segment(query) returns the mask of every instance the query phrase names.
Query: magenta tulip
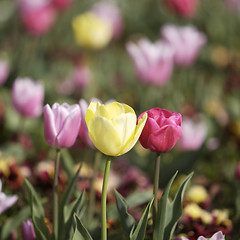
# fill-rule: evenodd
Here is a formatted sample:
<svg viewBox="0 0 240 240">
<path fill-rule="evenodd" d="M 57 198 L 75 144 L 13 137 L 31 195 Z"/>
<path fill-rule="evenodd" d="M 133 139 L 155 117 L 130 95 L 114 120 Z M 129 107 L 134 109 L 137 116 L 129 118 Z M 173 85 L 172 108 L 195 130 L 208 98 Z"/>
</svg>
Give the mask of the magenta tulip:
<svg viewBox="0 0 240 240">
<path fill-rule="evenodd" d="M 75 142 L 78 134 L 81 121 L 81 113 L 79 105 L 76 104 L 72 105 L 68 105 L 66 102 L 61 105 L 54 103 L 51 109 L 47 103 L 44 108 L 44 126 L 45 138 L 48 144 L 54 147 L 59 148 L 67 148 L 72 146 Z"/>
<path fill-rule="evenodd" d="M 194 16 L 195 15 L 198 3 L 198 0 L 165 0 L 167 6 L 174 12 L 178 15 L 185 18 L 190 18 Z"/>
<path fill-rule="evenodd" d="M 140 137 L 139 140 L 143 147 L 157 153 L 162 153 L 170 151 L 174 146 L 180 137 L 182 133 L 181 125 L 182 121 L 182 117 L 180 113 L 171 112 L 167 110 L 159 108 L 154 108 L 145 112 L 140 115 L 138 119 L 142 118 L 142 117 L 146 112 L 148 114 L 147 121 Z"/>
<path fill-rule="evenodd" d="M 196 28 L 192 26 L 188 26 L 180 27 L 173 25 L 166 25 L 162 28 L 161 33 L 164 41 L 171 45 L 174 50 L 174 63 L 180 66 L 188 66 L 192 64 L 195 60 L 200 50 L 206 42 L 206 37 L 203 33 L 199 32 Z"/>
<path fill-rule="evenodd" d="M 40 116 L 42 112 L 44 96 L 44 89 L 42 84 L 37 82 L 35 82 L 29 78 L 17 78 L 14 83 L 12 89 L 12 101 L 13 105 L 18 112 L 24 116 L 32 118 L 35 118 Z"/>
<path fill-rule="evenodd" d="M 28 221 L 23 221 L 21 224 L 22 239 L 27 240 L 32 240 L 36 239 L 36 235 L 34 229 L 33 224 L 31 219 L 26 220 Z"/>
<path fill-rule="evenodd" d="M 58 10 L 63 11 L 67 10 L 72 4 L 73 4 L 74 0 L 52 0 L 54 5 Z"/>
<path fill-rule="evenodd" d="M 7 63 L 8 62 L 6 62 L 2 60 L 0 60 L 0 86 L 4 84 L 9 74 L 9 67 Z"/>
<path fill-rule="evenodd" d="M 132 59 L 134 63 L 137 74 L 140 80 L 145 83 L 156 85 L 162 85 L 166 84 L 170 77 L 172 73 L 173 65 L 173 50 L 170 45 L 159 41 L 155 43 L 151 43 L 148 39 L 140 39 L 137 44 L 132 42 L 128 43 L 126 47 L 128 53 Z"/>
</svg>

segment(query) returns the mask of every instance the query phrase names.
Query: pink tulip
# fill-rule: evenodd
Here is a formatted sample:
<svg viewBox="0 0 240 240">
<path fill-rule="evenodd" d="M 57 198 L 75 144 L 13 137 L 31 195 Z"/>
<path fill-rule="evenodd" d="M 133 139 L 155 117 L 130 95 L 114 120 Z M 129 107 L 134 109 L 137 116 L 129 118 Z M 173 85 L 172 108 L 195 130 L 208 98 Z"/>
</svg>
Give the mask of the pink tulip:
<svg viewBox="0 0 240 240">
<path fill-rule="evenodd" d="M 196 122 L 193 120 L 189 118 L 184 118 L 183 122 L 182 123 L 182 135 L 180 139 L 179 140 L 179 147 L 183 150 L 198 150 L 202 145 L 202 144 L 206 138 L 207 134 L 207 128 L 206 124 L 202 121 Z"/>
<path fill-rule="evenodd" d="M 230 10 L 235 11 L 240 11 L 240 1 L 238 0 L 224 0 L 225 3 Z"/>
<path fill-rule="evenodd" d="M 225 240 L 225 238 L 222 232 L 223 231 L 219 231 L 217 232 L 210 238 L 206 238 L 202 236 L 198 237 L 198 239 L 196 240 Z M 189 239 L 185 237 L 181 237 L 180 240 L 189 240 Z"/>
<path fill-rule="evenodd" d="M 52 0 L 54 5 L 58 10 L 62 11 L 66 10 L 73 4 L 74 0 Z"/>
<path fill-rule="evenodd" d="M 86 145 L 93 147 L 94 146 L 89 136 L 88 131 L 87 125 L 85 119 L 86 112 L 89 105 L 84 99 L 80 99 L 79 104 L 81 111 L 81 118 L 82 120 L 80 126 L 79 133 L 79 137 L 81 145 L 85 146 Z"/>
<path fill-rule="evenodd" d="M 33 35 L 38 36 L 46 33 L 52 26 L 55 21 L 56 17 L 56 11 L 54 7 L 51 2 L 52 1 L 46 0 L 18 0 L 20 15 L 21 20 L 25 28 Z"/>
<path fill-rule="evenodd" d="M 174 25 L 166 25 L 162 28 L 161 32 L 162 38 L 163 36 L 164 41 L 170 44 L 174 50 L 174 61 L 177 65 L 182 66 L 187 66 L 192 64 L 195 60 L 200 50 L 206 42 L 206 37 L 203 33 L 199 32 L 196 28 L 192 26 L 178 27 Z"/>
<path fill-rule="evenodd" d="M 151 84 L 156 85 L 164 85 L 169 79 L 172 73 L 173 65 L 173 51 L 170 45 L 159 41 L 155 43 L 151 43 L 148 39 L 141 39 L 137 44 L 133 43 L 128 43 L 126 47 L 128 52 L 134 63 L 137 74 L 139 78 L 142 82 Z"/>
<path fill-rule="evenodd" d="M 105 2 L 101 2 L 93 5 L 92 10 L 97 16 L 101 17 L 106 20 L 111 24 L 113 32 L 113 38 L 117 39 L 122 33 L 123 29 L 123 21 L 122 16 L 117 6 L 112 3 Z"/>
<path fill-rule="evenodd" d="M 75 142 L 79 131 L 81 120 L 81 113 L 79 105 L 75 104 L 70 106 L 66 102 L 61 105 L 54 103 L 51 109 L 47 103 L 44 108 L 44 126 L 45 138 L 48 144 L 54 147 L 59 148 L 67 148 L 72 146 Z"/>
<path fill-rule="evenodd" d="M 29 78 L 17 78 L 14 83 L 12 89 L 12 101 L 13 105 L 18 112 L 24 116 L 28 117 L 35 118 L 41 115 L 42 111 L 44 96 L 44 89 L 42 84 L 40 83 L 35 82 Z"/>
<path fill-rule="evenodd" d="M 15 195 L 11 195 L 7 196 L 6 194 L 2 192 L 2 182 L 0 178 L 0 215 L 9 208 L 13 205 L 15 204 L 18 199 L 19 198 Z"/>
<path fill-rule="evenodd" d="M 7 78 L 9 74 L 9 67 L 7 63 L 8 62 L 6 62 L 2 60 L 0 60 L 0 86 L 4 84 L 7 79 Z"/>
<path fill-rule="evenodd" d="M 74 71 L 72 78 L 73 81 L 75 86 L 78 88 L 82 89 L 88 85 L 91 81 L 92 77 L 92 73 L 89 68 L 86 64 L 80 64 L 82 65 L 78 65 Z"/>
<path fill-rule="evenodd" d="M 180 137 L 182 133 L 181 125 L 182 121 L 182 117 L 180 113 L 171 112 L 167 110 L 159 108 L 153 108 L 141 114 L 138 119 L 142 118 L 143 114 L 146 113 L 148 114 L 147 121 L 141 134 L 139 140 L 143 147 L 149 149 L 154 152 L 161 153 L 168 152 L 173 148 L 177 141 Z"/>
<path fill-rule="evenodd" d="M 33 224 L 31 219 L 29 219 L 25 222 L 24 220 L 21 224 L 21 226 L 22 238 L 25 240 L 32 240 L 36 239 L 36 235 L 34 229 Z"/>
<path fill-rule="evenodd" d="M 185 18 L 190 18 L 194 16 L 196 12 L 198 1 L 199 0 L 165 0 L 166 3 L 169 8 L 178 15 Z"/>
</svg>

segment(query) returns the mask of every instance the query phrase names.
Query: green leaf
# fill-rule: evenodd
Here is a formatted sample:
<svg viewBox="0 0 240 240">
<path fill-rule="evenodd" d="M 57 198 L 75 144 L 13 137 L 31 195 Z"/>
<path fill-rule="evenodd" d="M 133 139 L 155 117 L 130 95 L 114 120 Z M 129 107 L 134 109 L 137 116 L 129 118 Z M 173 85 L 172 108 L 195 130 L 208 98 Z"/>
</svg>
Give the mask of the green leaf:
<svg viewBox="0 0 240 240">
<path fill-rule="evenodd" d="M 165 229 L 164 234 L 164 240 L 167 240 L 172 239 L 172 236 L 176 226 L 177 222 L 181 216 L 182 214 L 182 203 L 186 187 L 188 183 L 193 175 L 193 173 L 192 173 L 188 175 L 179 188 L 178 192 L 177 192 L 173 201 L 171 205 L 171 214 L 170 220 Z"/>
<path fill-rule="evenodd" d="M 81 221 L 76 214 L 75 217 L 76 227 L 72 240 L 93 240 L 91 236 L 87 230 L 83 225 Z"/>
<path fill-rule="evenodd" d="M 120 217 L 124 230 L 129 234 L 130 234 L 131 230 L 132 230 L 136 223 L 134 218 L 128 213 L 128 207 L 126 202 L 124 198 L 115 190 L 114 191 L 116 202 L 117 207 Z"/>
<path fill-rule="evenodd" d="M 16 214 L 12 217 L 7 219 L 3 226 L 1 233 L 1 239 L 4 240 L 8 237 L 12 230 L 17 228 L 21 223 L 23 221 L 29 218 L 31 213 L 31 210 L 29 206 L 27 206 L 22 209 Z"/>
<path fill-rule="evenodd" d="M 158 207 L 157 217 L 153 234 L 153 239 L 156 240 L 163 240 L 164 234 L 164 229 L 166 225 L 166 221 L 169 220 L 169 216 L 168 213 L 170 208 L 170 204 L 168 198 L 171 186 L 175 178 L 176 178 L 177 172 L 176 172 L 172 178 L 170 180 L 160 200 Z"/>
<path fill-rule="evenodd" d="M 131 240 L 144 240 L 145 236 L 146 229 L 147 225 L 149 212 L 150 212 L 153 201 L 153 198 L 148 204 L 138 224 L 133 234 L 131 232 L 130 239 Z"/>
<path fill-rule="evenodd" d="M 153 193 L 150 191 L 144 191 L 142 192 L 137 192 L 132 194 L 125 199 L 126 202 L 129 207 L 130 208 L 131 208 L 144 204 L 148 202 L 152 199 Z"/>
<path fill-rule="evenodd" d="M 62 163 L 64 170 L 66 173 L 68 178 L 71 179 L 73 174 L 75 173 L 73 172 L 74 166 L 74 162 L 68 150 L 69 149 L 61 149 L 61 153 L 62 159 L 61 163 Z"/>
<path fill-rule="evenodd" d="M 30 199 L 31 209 L 32 219 L 34 226 L 37 239 L 42 240 L 47 240 L 51 239 L 50 234 L 48 228 L 47 228 L 44 220 L 45 218 L 44 210 L 40 200 L 38 196 L 30 182 L 26 179 L 25 180 L 25 186 L 26 186 L 29 193 Z"/>
</svg>

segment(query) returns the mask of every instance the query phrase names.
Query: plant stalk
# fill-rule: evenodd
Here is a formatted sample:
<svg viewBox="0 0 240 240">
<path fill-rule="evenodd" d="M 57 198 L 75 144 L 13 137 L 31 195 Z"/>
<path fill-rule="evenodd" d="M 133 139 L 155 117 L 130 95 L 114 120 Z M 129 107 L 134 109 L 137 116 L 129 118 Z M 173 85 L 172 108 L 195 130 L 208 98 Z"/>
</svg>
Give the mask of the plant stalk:
<svg viewBox="0 0 240 240">
<path fill-rule="evenodd" d="M 106 210 L 107 192 L 107 185 L 109 174 L 111 162 L 111 158 L 109 155 L 108 158 L 106 162 L 104 176 L 102 190 L 101 210 L 101 238 L 102 236 L 101 240 L 107 240 L 107 221 Z"/>
<path fill-rule="evenodd" d="M 57 154 L 55 164 L 54 175 L 53 192 L 53 230 L 54 238 L 57 240 L 58 238 L 58 214 L 59 216 L 58 207 L 58 177 L 59 173 L 60 157 L 60 149 L 57 149 Z"/>
</svg>

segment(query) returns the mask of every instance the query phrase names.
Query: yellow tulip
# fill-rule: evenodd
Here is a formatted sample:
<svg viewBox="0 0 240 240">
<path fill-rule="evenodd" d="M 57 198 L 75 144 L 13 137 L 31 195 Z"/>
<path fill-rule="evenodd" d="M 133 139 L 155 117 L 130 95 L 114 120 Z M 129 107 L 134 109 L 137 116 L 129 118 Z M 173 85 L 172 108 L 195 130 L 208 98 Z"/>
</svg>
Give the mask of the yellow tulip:
<svg viewBox="0 0 240 240">
<path fill-rule="evenodd" d="M 130 106 L 116 102 L 111 103 L 107 105 L 101 104 L 98 102 L 91 102 L 87 110 L 85 118 L 88 128 L 89 136 L 97 149 L 103 153 L 109 156 L 118 156 L 123 154 L 131 150 L 136 143 L 142 131 L 147 119 L 147 114 L 144 115 L 142 119 L 139 120 L 136 126 L 137 117 L 134 111 Z"/>
<path fill-rule="evenodd" d="M 89 12 L 80 15 L 73 19 L 73 20 L 72 24 L 76 42 L 81 46 L 93 49 L 100 49 L 104 47 L 109 43 L 112 38 L 113 33 L 112 30 L 110 23 L 94 14 Z"/>
</svg>

